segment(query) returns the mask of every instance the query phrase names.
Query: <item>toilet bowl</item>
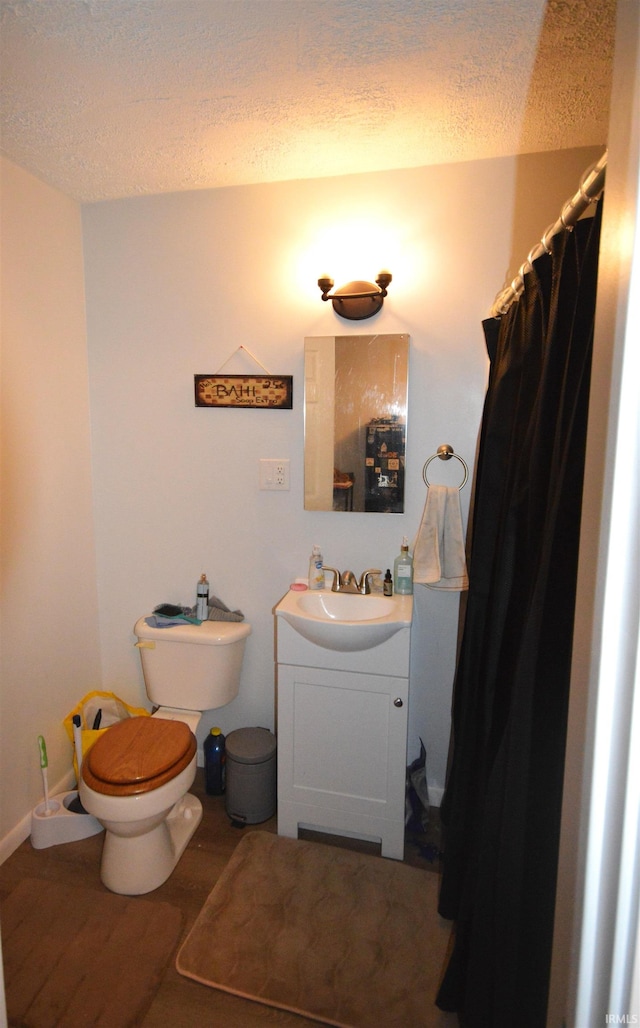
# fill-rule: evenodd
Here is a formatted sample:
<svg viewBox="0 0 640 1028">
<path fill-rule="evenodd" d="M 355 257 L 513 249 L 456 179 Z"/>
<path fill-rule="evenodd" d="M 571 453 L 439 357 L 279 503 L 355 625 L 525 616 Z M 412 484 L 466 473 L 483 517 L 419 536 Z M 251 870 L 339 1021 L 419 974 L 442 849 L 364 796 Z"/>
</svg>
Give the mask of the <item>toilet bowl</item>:
<svg viewBox="0 0 640 1028">
<path fill-rule="evenodd" d="M 120 721 L 101 737 L 86 754 L 83 762 L 79 793 L 84 808 L 101 822 L 106 831 L 102 856 L 101 879 L 107 888 L 120 894 L 139 895 L 156 889 L 169 877 L 201 819 L 203 807 L 196 797 L 186 795 L 195 777 L 197 745 L 194 733 L 182 722 L 142 717 Z"/>
<path fill-rule="evenodd" d="M 151 628 L 142 617 L 134 626 L 140 650 L 147 693 L 151 701 L 163 703 L 151 717 L 133 717 L 115 724 L 85 753 L 78 787 L 81 803 L 105 828 L 100 880 L 111 891 L 125 895 L 140 895 L 158 888 L 170 876 L 202 818 L 202 803 L 188 792 L 197 771 L 197 745 L 195 733 L 202 711 L 224 705 L 237 695 L 245 642 L 252 629 L 245 622 L 180 626 L 177 630 Z M 167 706 L 169 699 L 180 700 L 180 706 Z"/>
</svg>

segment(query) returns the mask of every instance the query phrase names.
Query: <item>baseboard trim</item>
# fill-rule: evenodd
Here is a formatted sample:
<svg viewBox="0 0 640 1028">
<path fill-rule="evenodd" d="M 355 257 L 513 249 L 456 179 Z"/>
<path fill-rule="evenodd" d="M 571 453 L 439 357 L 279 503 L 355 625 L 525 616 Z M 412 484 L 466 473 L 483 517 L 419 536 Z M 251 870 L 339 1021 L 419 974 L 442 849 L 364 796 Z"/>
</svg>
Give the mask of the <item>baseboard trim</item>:
<svg viewBox="0 0 640 1028">
<path fill-rule="evenodd" d="M 12 854 L 31 834 L 31 821 L 32 813 L 31 808 L 16 826 L 0 840 L 0 865 L 4 863 Z M 49 793 L 52 797 L 58 793 L 67 791 L 75 786 L 75 773 L 70 769 Z M 37 801 L 42 803 L 42 797 Z"/>
</svg>

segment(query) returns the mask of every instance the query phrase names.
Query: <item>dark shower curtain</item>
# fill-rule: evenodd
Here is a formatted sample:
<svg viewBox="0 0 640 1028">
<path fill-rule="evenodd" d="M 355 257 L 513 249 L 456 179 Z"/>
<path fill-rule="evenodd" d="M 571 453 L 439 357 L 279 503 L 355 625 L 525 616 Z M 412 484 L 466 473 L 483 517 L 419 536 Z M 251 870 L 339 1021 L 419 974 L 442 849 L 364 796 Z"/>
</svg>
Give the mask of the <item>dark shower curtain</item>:
<svg viewBox="0 0 640 1028">
<path fill-rule="evenodd" d="M 455 943 L 436 1002 L 444 1010 L 457 1011 L 462 1025 L 471 1028 L 542 1028 L 545 1024 L 552 943 L 583 475 L 602 201 L 595 215 L 550 240 L 551 252 L 535 261 L 521 297 L 499 321 L 492 319 L 483 324 L 491 365 L 482 423 L 476 478 L 467 611 L 454 689 L 451 767 L 441 810 L 445 834 L 439 914 L 455 921 Z"/>
</svg>

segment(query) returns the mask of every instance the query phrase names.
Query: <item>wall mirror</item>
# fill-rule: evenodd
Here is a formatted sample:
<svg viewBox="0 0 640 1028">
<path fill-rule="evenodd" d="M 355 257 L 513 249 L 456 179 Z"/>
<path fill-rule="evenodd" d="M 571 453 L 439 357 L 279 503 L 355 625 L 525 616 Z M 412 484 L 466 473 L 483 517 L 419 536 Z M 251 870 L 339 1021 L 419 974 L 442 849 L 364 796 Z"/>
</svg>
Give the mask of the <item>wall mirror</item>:
<svg viewBox="0 0 640 1028">
<path fill-rule="evenodd" d="M 349 511 L 403 514 L 407 409 L 409 336 L 405 334 L 363 335 L 309 337 L 305 339 L 305 381 L 304 414 L 305 419 L 304 506 L 308 510 Z"/>
</svg>

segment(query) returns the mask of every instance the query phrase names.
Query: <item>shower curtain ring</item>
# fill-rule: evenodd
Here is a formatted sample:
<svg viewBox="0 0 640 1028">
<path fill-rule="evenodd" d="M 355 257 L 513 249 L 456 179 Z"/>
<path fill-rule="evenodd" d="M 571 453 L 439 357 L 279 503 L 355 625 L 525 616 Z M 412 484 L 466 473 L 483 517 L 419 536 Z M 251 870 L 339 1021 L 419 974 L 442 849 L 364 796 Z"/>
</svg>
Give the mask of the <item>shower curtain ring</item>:
<svg viewBox="0 0 640 1028">
<path fill-rule="evenodd" d="M 565 217 L 569 217 L 574 208 L 574 207 L 570 199 L 564 206 L 561 212 L 560 217 L 560 221 L 564 228 L 568 231 L 572 231 L 574 226 L 573 222 L 568 222 Z"/>
<path fill-rule="evenodd" d="M 550 254 L 551 250 L 548 242 L 547 241 L 547 237 L 553 230 L 555 224 L 550 224 L 545 230 L 541 238 L 541 245 L 543 246 L 545 253 Z"/>
<path fill-rule="evenodd" d="M 592 194 L 585 188 L 585 184 L 595 171 L 599 163 L 600 162 L 594 162 L 583 174 L 580 180 L 578 192 L 581 199 L 588 205 L 592 203 L 597 203 L 600 193 Z"/>
<path fill-rule="evenodd" d="M 518 275 L 521 279 L 524 279 L 525 275 L 532 271 L 532 265 L 531 261 L 527 258 L 524 263 L 520 266 L 519 270 Z"/>
</svg>

